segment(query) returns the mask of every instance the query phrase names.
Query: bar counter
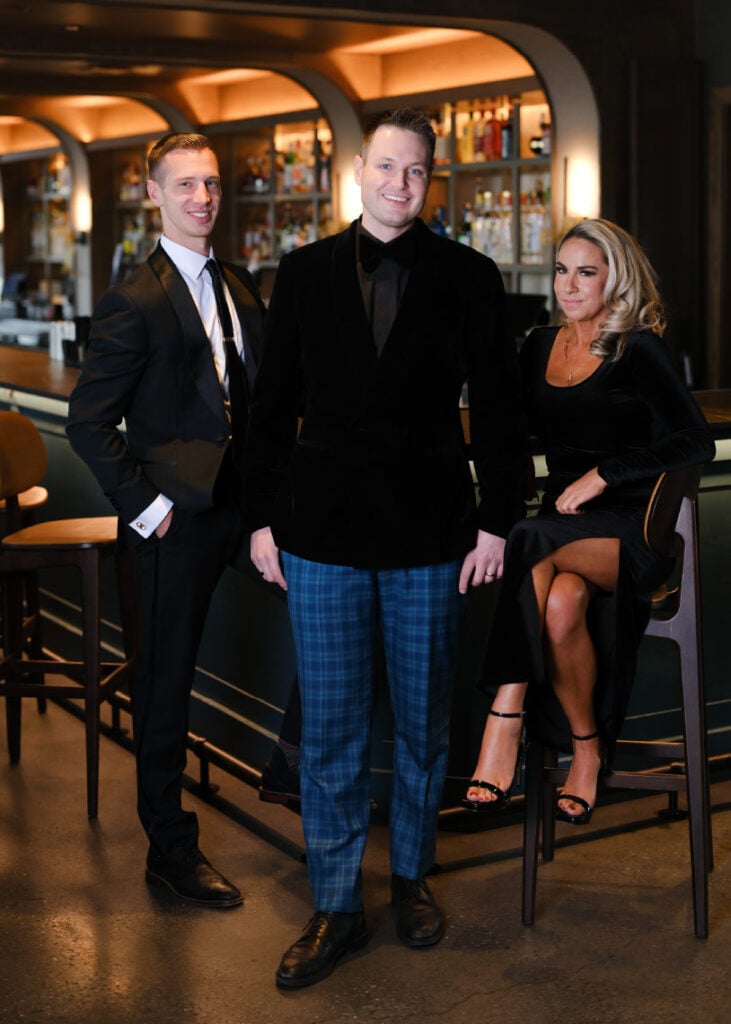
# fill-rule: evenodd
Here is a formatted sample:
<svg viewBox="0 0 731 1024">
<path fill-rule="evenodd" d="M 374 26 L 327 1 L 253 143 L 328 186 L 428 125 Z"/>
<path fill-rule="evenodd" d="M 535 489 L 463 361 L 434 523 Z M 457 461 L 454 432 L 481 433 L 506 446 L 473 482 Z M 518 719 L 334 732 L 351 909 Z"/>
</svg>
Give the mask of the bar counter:
<svg viewBox="0 0 731 1024">
<path fill-rule="evenodd" d="M 79 375 L 79 369 L 67 366 L 59 361 L 51 360 L 45 351 L 31 350 L 10 346 L 0 346 L 0 387 L 4 392 L 20 393 L 67 401 Z M 715 436 L 731 436 L 731 389 L 693 391 L 694 396 Z M 469 444 L 469 419 L 467 409 L 461 409 L 461 416 L 466 439 Z M 0 394 L 0 401 L 10 401 L 7 395 Z M 18 404 L 22 403 L 21 395 L 17 395 Z"/>
<path fill-rule="evenodd" d="M 66 366 L 63 362 L 51 359 L 45 350 L 29 349 L 3 344 L 0 348 L 0 387 L 13 392 L 24 392 L 29 394 L 67 401 L 79 376 L 80 369 Z"/>
</svg>

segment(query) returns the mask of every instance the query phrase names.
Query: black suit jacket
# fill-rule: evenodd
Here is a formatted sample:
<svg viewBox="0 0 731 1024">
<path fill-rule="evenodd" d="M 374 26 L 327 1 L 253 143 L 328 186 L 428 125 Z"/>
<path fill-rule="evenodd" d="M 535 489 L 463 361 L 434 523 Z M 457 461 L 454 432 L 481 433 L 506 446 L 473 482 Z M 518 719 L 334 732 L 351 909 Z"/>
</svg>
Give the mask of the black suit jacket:
<svg viewBox="0 0 731 1024">
<path fill-rule="evenodd" d="M 107 291 L 97 305 L 92 318 L 88 351 L 77 386 L 71 395 L 67 431 L 72 446 L 89 465 L 116 511 L 129 524 L 162 492 L 176 505 L 195 512 L 213 505 L 213 489 L 231 436 L 210 344 L 186 283 L 160 245 L 128 282 Z M 260 353 L 264 310 L 255 285 L 248 272 L 226 264 L 223 272 L 248 342 L 247 354 L 256 364 Z M 124 420 L 126 435 L 118 429 Z"/>
<path fill-rule="evenodd" d="M 313 561 L 377 568 L 434 564 L 463 556 L 475 543 L 477 526 L 504 537 L 523 512 L 521 482 L 525 447 L 515 346 L 506 336 L 504 291 L 500 275 L 492 260 L 463 245 L 435 236 L 420 220 L 416 226 L 416 259 L 392 329 L 379 357 L 362 301 L 355 260 L 356 222 L 342 233 L 288 254 L 280 264 L 267 317 L 264 349 L 252 401 L 245 470 L 250 528 L 271 525 L 279 547 Z M 481 487 L 481 504 L 478 513 L 459 411 L 459 397 L 465 380 L 469 381 L 472 455 Z M 303 408 L 302 429 L 297 437 L 298 411 Z"/>
</svg>

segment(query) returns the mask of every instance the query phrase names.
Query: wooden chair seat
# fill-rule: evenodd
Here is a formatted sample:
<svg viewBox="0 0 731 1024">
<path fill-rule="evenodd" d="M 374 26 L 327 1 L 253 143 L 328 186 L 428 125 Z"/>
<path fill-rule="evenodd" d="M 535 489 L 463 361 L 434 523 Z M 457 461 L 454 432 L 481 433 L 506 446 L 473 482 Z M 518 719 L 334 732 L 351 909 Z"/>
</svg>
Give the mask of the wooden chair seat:
<svg viewBox="0 0 731 1024">
<path fill-rule="evenodd" d="M 48 500 L 48 492 L 46 488 L 41 486 L 33 486 L 17 495 L 18 503 L 21 511 L 31 511 L 43 506 Z M 5 499 L 0 499 L 0 515 L 6 510 L 6 503 Z"/>
<path fill-rule="evenodd" d="M 10 550 L 22 550 L 103 546 L 116 545 L 118 526 L 118 519 L 112 515 L 107 517 L 86 517 L 51 521 L 35 524 L 21 529 L 3 538 L 3 545 Z"/>
</svg>

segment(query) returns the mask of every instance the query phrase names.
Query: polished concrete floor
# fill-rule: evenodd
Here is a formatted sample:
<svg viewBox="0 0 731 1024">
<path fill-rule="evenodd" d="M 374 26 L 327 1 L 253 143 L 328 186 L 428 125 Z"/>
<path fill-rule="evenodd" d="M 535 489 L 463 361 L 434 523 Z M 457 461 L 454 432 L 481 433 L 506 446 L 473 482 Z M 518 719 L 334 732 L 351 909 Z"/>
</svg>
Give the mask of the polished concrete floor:
<svg viewBox="0 0 731 1024">
<path fill-rule="evenodd" d="M 108 738 L 102 739 L 100 815 L 94 823 L 86 819 L 82 723 L 53 704 L 43 717 L 25 702 L 22 764 L 9 766 L 4 737 L 0 738 L 0 1020 L 5 1024 L 339 1024 L 481 1024 L 485 1021 L 593 1024 L 710 1024 L 728 1021 L 731 1010 L 731 781 L 712 784 L 715 866 L 710 885 L 710 937 L 703 941 L 693 937 L 686 822 L 660 823 L 656 815 L 665 798 L 653 797 L 601 807 L 587 830 L 559 826 L 561 845 L 554 862 L 540 867 L 536 925 L 528 930 L 520 923 L 520 824 L 477 833 L 440 831 L 438 858 L 441 870 L 431 883 L 448 915 L 448 932 L 439 947 L 415 952 L 402 947 L 395 938 L 388 906 L 387 830 L 374 826 L 364 868 L 371 943 L 321 984 L 300 992 L 280 994 L 272 980 L 280 955 L 309 918 L 310 905 L 299 818 L 287 810 L 259 802 L 255 791 L 213 769 L 212 781 L 220 785 L 216 808 L 187 793 L 185 802 L 200 813 L 203 851 L 245 891 L 245 907 L 225 913 L 191 909 L 148 889 L 142 878 L 146 845 L 134 813 L 133 756 Z"/>
</svg>

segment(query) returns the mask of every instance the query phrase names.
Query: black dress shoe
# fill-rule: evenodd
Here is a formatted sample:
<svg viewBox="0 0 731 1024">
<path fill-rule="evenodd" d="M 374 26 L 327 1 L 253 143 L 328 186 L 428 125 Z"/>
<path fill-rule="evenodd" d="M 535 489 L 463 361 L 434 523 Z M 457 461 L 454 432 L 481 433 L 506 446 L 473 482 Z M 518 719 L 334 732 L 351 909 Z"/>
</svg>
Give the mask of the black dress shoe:
<svg viewBox="0 0 731 1024">
<path fill-rule="evenodd" d="M 317 911 L 310 920 L 299 940 L 286 951 L 275 974 L 277 987 L 290 989 L 304 987 L 317 983 L 331 974 L 340 959 L 347 953 L 362 948 L 369 941 L 363 912 L 350 913 Z"/>
<path fill-rule="evenodd" d="M 442 914 L 424 878 L 413 880 L 393 874 L 392 879 L 392 905 L 396 913 L 396 931 L 400 940 L 410 947 L 415 948 L 433 945 L 439 942 L 444 933 L 444 922 Z"/>
<path fill-rule="evenodd" d="M 285 755 L 279 746 L 275 746 L 272 751 L 263 769 L 259 789 L 259 799 L 265 802 L 276 803 L 291 807 L 294 811 L 299 811 L 301 807 L 299 771 L 297 767 L 291 767 L 288 763 Z"/>
<path fill-rule="evenodd" d="M 224 909 L 241 905 L 244 899 L 239 890 L 214 868 L 196 846 L 193 850 L 176 852 L 173 856 L 163 857 L 151 850 L 148 854 L 146 869 L 146 880 L 150 885 L 166 887 L 177 897 L 185 901 L 214 908 Z"/>
</svg>

